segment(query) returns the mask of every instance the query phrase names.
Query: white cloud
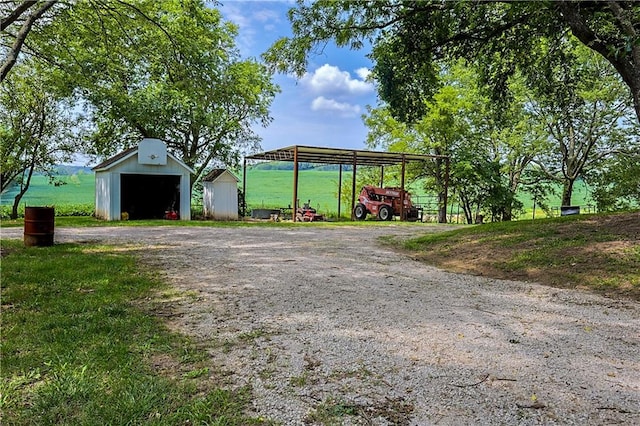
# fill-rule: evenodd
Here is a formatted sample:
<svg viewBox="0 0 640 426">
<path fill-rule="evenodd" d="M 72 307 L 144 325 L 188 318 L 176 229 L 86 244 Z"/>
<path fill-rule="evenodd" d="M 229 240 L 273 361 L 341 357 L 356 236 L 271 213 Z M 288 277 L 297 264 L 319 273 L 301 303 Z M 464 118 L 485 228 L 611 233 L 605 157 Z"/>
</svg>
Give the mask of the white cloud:
<svg viewBox="0 0 640 426">
<path fill-rule="evenodd" d="M 222 12 L 225 19 L 234 23 L 238 28 L 238 35 L 236 39 L 236 44 L 244 56 L 256 56 L 260 54 L 255 49 L 263 50 L 266 49 L 263 45 L 266 39 L 274 38 L 273 34 L 280 26 L 284 21 L 281 13 L 276 10 L 269 9 L 269 7 L 278 6 L 277 2 L 264 4 L 256 2 L 245 2 L 225 2 L 219 8 Z"/>
<path fill-rule="evenodd" d="M 328 99 L 323 96 L 321 96 L 314 99 L 311 105 L 311 109 L 314 111 L 332 111 L 337 112 L 346 117 L 351 117 L 355 116 L 360 113 L 361 109 L 359 105 L 354 105 L 347 103 L 339 102 L 333 99 Z"/>
<path fill-rule="evenodd" d="M 367 68 L 363 67 L 355 70 L 355 72 L 362 80 L 366 81 L 366 80 L 371 73 L 371 71 Z"/>
<path fill-rule="evenodd" d="M 280 22 L 280 14 L 272 10 L 266 9 L 261 9 L 252 14 L 252 18 L 257 21 L 262 22 Z"/>
<path fill-rule="evenodd" d="M 309 87 L 314 93 L 352 95 L 361 95 L 369 93 L 374 90 L 374 86 L 366 82 L 362 79 L 352 78 L 349 72 L 345 71 L 341 71 L 338 67 L 326 64 L 317 69 L 312 73 L 305 74 L 301 80 L 302 84 Z M 365 75 L 365 69 L 361 68 L 355 72 L 360 76 Z"/>
</svg>

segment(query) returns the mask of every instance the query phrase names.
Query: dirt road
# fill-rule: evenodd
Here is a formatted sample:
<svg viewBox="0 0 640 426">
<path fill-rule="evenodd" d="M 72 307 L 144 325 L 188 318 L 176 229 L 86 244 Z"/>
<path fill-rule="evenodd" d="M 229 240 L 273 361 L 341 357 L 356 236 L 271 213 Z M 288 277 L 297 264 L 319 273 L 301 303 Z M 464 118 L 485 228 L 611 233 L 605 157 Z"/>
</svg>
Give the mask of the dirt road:
<svg viewBox="0 0 640 426">
<path fill-rule="evenodd" d="M 229 387 L 249 386 L 253 393 L 253 414 L 289 425 L 316 424 L 396 424 L 401 425 L 464 424 L 640 424 L 640 303 L 609 299 L 587 293 L 549 288 L 532 283 L 512 282 L 442 272 L 381 246 L 376 238 L 382 235 L 407 235 L 444 229 L 430 226 L 405 226 L 320 228 L 304 225 L 293 228 L 189 228 L 181 227 L 56 229 L 57 242 L 101 241 L 139 247 L 144 264 L 159 269 L 183 296 L 171 301 L 171 326 L 205 341 L 210 348 L 212 363 L 228 373 Z M 21 236 L 21 230 L 2 229 L 2 237 Z"/>
</svg>

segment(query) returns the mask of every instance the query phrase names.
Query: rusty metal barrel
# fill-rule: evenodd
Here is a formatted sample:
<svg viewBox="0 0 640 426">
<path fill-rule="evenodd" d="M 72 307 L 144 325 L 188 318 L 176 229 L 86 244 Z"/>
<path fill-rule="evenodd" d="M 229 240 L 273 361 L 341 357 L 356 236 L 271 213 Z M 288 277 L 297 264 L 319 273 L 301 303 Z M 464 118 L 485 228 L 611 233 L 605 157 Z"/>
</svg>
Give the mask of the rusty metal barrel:
<svg viewBox="0 0 640 426">
<path fill-rule="evenodd" d="M 54 245 L 54 223 L 55 211 L 53 207 L 25 207 L 24 224 L 24 243 L 26 247 L 36 246 L 41 247 Z"/>
</svg>

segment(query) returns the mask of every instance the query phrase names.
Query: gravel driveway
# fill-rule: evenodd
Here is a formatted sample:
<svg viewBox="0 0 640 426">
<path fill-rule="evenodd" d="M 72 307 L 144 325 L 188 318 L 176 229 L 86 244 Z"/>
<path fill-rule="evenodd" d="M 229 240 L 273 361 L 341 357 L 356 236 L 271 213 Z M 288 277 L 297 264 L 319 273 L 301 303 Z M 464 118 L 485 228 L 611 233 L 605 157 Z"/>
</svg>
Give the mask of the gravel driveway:
<svg viewBox="0 0 640 426">
<path fill-rule="evenodd" d="M 173 301 L 171 325 L 208 343 L 213 363 L 229 374 L 229 387 L 249 386 L 253 393 L 253 414 L 288 425 L 319 424 L 427 425 L 494 424 L 640 424 L 640 303 L 609 299 L 583 292 L 557 289 L 530 283 L 505 281 L 448 273 L 425 265 L 379 245 L 376 238 L 382 235 L 404 236 L 447 229 L 435 226 L 395 226 L 320 228 L 302 224 L 293 228 L 244 227 L 238 228 L 145 227 L 56 229 L 56 241 L 103 241 L 119 244 L 144 244 L 143 263 L 161 269 L 171 284 L 190 295 Z M 2 229 L 2 237 L 21 236 L 22 229 Z"/>
</svg>

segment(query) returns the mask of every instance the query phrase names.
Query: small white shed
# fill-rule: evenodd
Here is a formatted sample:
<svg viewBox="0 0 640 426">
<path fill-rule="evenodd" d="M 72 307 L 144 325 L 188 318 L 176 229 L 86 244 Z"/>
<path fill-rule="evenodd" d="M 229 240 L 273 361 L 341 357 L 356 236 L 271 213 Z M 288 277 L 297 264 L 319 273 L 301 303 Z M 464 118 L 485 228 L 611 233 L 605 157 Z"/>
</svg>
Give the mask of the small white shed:
<svg viewBox="0 0 640 426">
<path fill-rule="evenodd" d="M 190 180 L 193 170 L 183 162 L 167 151 L 165 143 L 157 139 L 145 138 L 135 147 L 124 151 L 95 166 L 96 198 L 95 212 L 97 217 L 104 220 L 119 220 L 124 217 L 132 220 L 146 219 L 178 218 L 182 220 L 190 220 L 191 212 L 191 195 Z"/>
<path fill-rule="evenodd" d="M 214 169 L 208 175 L 203 178 L 203 201 L 204 217 L 218 220 L 238 220 L 238 180 L 232 173 L 225 169 Z"/>
</svg>

